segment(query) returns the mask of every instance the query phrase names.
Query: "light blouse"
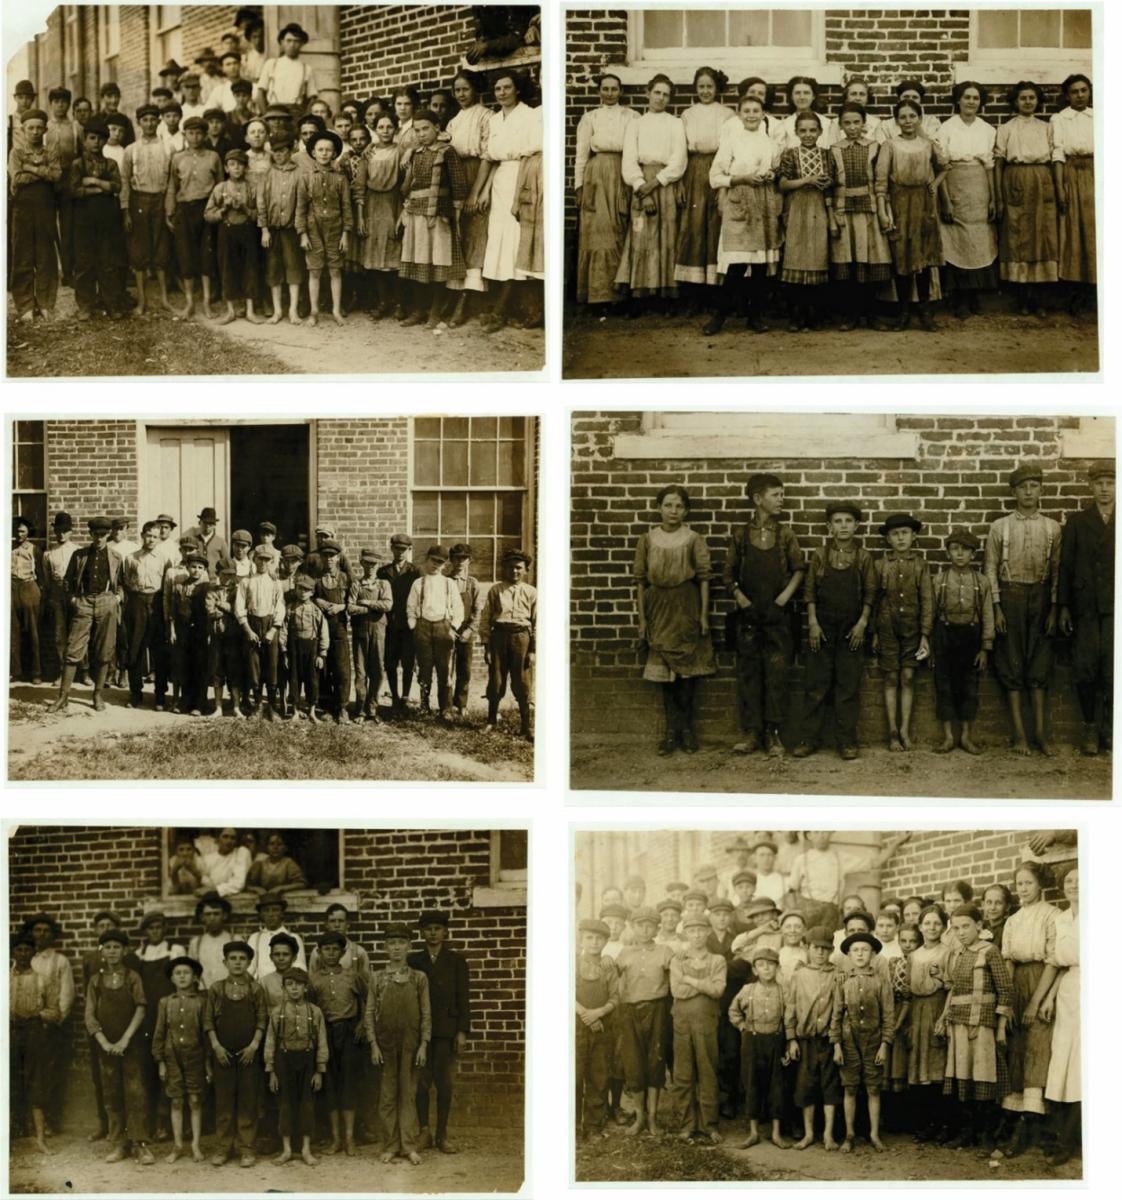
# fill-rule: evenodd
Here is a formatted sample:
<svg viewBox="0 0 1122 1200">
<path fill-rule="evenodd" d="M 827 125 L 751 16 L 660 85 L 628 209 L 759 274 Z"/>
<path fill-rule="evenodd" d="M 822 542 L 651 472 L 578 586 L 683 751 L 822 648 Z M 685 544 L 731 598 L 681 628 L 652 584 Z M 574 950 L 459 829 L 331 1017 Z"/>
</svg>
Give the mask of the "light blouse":
<svg viewBox="0 0 1122 1200">
<path fill-rule="evenodd" d="M 400 147 L 393 145 L 386 146 L 380 143 L 366 148 L 363 154 L 365 160 L 367 172 L 366 186 L 367 192 L 386 192 L 394 190 L 397 186 L 401 171 L 401 154 Z"/>
<path fill-rule="evenodd" d="M 543 151 L 542 108 L 534 108 L 520 102 L 508 110 L 501 109 L 490 116 L 485 154 L 487 159 L 494 162 L 515 161 Z"/>
<path fill-rule="evenodd" d="M 772 138 L 760 128 L 749 132 L 738 119 L 735 125 L 731 124 L 725 126 L 722 131 L 721 141 L 709 172 L 709 183 L 714 189 L 731 187 L 731 178 L 742 175 L 773 175 L 778 168 L 784 146 L 780 141 Z"/>
<path fill-rule="evenodd" d="M 687 166 L 687 145 L 684 125 L 681 119 L 665 112 L 657 113 L 647 112 L 628 124 L 625 131 L 622 152 L 622 175 L 625 182 L 634 189 L 644 184 L 642 165 L 650 163 L 663 164 L 656 177 L 659 184 L 665 186 L 681 178 Z"/>
<path fill-rule="evenodd" d="M 574 187 L 582 187 L 586 167 L 591 156 L 600 152 L 620 153 L 623 148 L 625 130 L 639 115 L 634 109 L 618 104 L 598 107 L 583 114 L 578 124 L 576 136 L 576 154 L 574 170 Z"/>
<path fill-rule="evenodd" d="M 650 586 L 674 588 L 691 579 L 706 580 L 713 578 L 710 554 L 705 540 L 687 525 L 682 525 L 675 533 L 668 533 L 659 526 L 655 526 L 639 539 L 633 571 L 636 581 Z"/>
<path fill-rule="evenodd" d="M 446 131 L 450 136 L 452 147 L 461 158 L 485 158 L 491 114 L 491 110 L 479 102 L 465 109 L 461 109 L 449 122 Z"/>
<path fill-rule="evenodd" d="M 935 152 L 933 143 L 919 136 L 909 139 L 897 137 L 884 144 L 878 152 L 875 168 L 875 190 L 878 195 L 887 195 L 889 181 L 900 186 L 920 186 L 932 182 L 935 176 L 933 162 Z"/>
<path fill-rule="evenodd" d="M 1094 153 L 1094 121 L 1091 107 L 1080 112 L 1068 107 L 1051 116 L 1050 123 L 1053 136 L 1054 150 L 1066 155 L 1086 156 Z M 1061 157 L 1055 161 L 1065 161 Z"/>
<path fill-rule="evenodd" d="M 928 140 L 934 142 L 938 135 L 941 125 L 938 117 L 932 114 L 925 114 L 920 121 L 919 134 Z M 885 142 L 900 136 L 900 128 L 894 116 L 880 123 L 879 140 Z"/>
<path fill-rule="evenodd" d="M 699 102 L 693 104 L 683 112 L 680 118 L 685 128 L 688 153 L 715 153 L 718 148 L 721 131 L 726 122 L 736 118 L 737 114 L 731 109 L 716 102 L 705 104 Z"/>
<path fill-rule="evenodd" d="M 1057 911 L 1054 906 L 1041 899 L 1034 903 L 1023 907 L 1007 919 L 1003 932 L 1001 952 L 1004 958 L 1015 963 L 1054 962 L 1056 935 L 1056 921 Z"/>
<path fill-rule="evenodd" d="M 796 133 L 796 123 L 799 113 L 792 113 L 776 123 L 779 131 L 771 135 L 783 143 L 783 148 L 795 148 L 801 144 Z M 822 124 L 822 131 L 816 143 L 820 148 L 827 149 L 844 136 L 835 120 L 825 114 L 817 114 Z"/>
<path fill-rule="evenodd" d="M 935 140 L 937 158 L 941 166 L 977 161 L 990 170 L 994 164 L 994 148 L 996 140 L 996 131 L 994 127 L 978 116 L 969 124 L 956 114 L 943 123 Z"/>
<path fill-rule="evenodd" d="M 1076 915 L 1070 908 L 1056 913 L 1054 921 L 1055 936 L 1051 954 L 1047 961 L 1050 965 L 1060 968 L 1078 967 L 1080 962 L 1079 953 L 1079 923 Z"/>
<path fill-rule="evenodd" d="M 1052 161 L 1064 161 L 1064 151 L 1053 144 L 1053 126 L 1035 117 L 1015 116 L 999 127 L 996 137 L 995 158 L 1015 164 L 1043 164 Z"/>
<path fill-rule="evenodd" d="M 916 997 L 929 996 L 947 988 L 950 981 L 950 961 L 954 953 L 953 947 L 941 943 L 931 947 L 924 944 L 917 948 L 908 958 L 909 977 L 908 982 L 910 994 Z M 936 969 L 933 975 L 932 966 Z"/>
</svg>

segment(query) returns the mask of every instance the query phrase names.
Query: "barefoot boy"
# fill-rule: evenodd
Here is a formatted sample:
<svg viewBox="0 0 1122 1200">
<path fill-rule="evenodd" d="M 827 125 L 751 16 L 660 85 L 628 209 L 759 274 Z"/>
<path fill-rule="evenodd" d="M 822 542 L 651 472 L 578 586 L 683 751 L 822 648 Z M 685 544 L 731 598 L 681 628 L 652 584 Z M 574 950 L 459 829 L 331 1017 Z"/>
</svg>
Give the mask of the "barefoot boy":
<svg viewBox="0 0 1122 1200">
<path fill-rule="evenodd" d="M 217 153 L 204 145 L 207 124 L 201 118 L 192 116 L 182 123 L 186 147 L 172 156 L 165 202 L 166 221 L 173 234 L 177 266 L 187 301 L 182 317 L 190 319 L 195 312 L 195 282 L 202 277 L 203 316 L 211 318 L 211 264 L 204 215 L 210 193 L 223 177 L 222 163 Z"/>
<path fill-rule="evenodd" d="M 790 1144 L 781 1136 L 780 1123 L 783 1107 L 783 1067 L 785 1058 L 784 1018 L 788 1000 L 783 987 L 776 980 L 780 954 L 768 946 L 753 951 L 751 963 L 756 979 L 742 987 L 733 999 L 728 1013 L 731 1024 L 741 1033 L 741 1059 L 750 1136 L 739 1148 L 748 1149 L 760 1142 L 759 1122 L 771 1121 L 771 1142 L 778 1148 L 787 1149 Z"/>
<path fill-rule="evenodd" d="M 146 313 L 146 280 L 150 271 L 155 273 L 160 293 L 160 308 L 170 310 L 167 292 L 168 232 L 165 221 L 164 204 L 173 150 L 169 142 L 160 136 L 160 110 L 153 104 L 144 104 L 136 111 L 140 136 L 125 149 L 121 171 L 120 201 L 128 247 L 129 264 L 134 274 L 137 297 L 136 315 L 141 316 Z"/>
<path fill-rule="evenodd" d="M 327 618 L 312 598 L 316 583 L 310 576 L 297 574 L 294 584 L 294 598 L 287 607 L 287 634 L 286 645 L 289 674 L 288 682 L 292 707 L 291 716 L 299 720 L 303 715 L 300 705 L 300 692 L 303 687 L 307 704 L 307 718 L 314 724 L 320 722 L 316 710 L 319 699 L 319 677 L 326 661 L 330 646 L 330 635 Z"/>
<path fill-rule="evenodd" d="M 211 1077 L 203 1019 L 207 993 L 200 988 L 203 968 L 197 960 L 184 954 L 169 960 L 166 971 L 176 991 L 159 999 L 151 1052 L 157 1064 L 160 1081 L 170 1102 L 174 1145 L 166 1160 L 172 1164 L 185 1154 L 183 1139 L 183 1100 L 186 1095 L 190 1114 L 192 1142 L 191 1155 L 196 1164 L 205 1161 L 201 1146 L 202 1122 L 202 1094 Z"/>
<path fill-rule="evenodd" d="M 216 185 L 210 195 L 203 215 L 206 221 L 217 226 L 217 254 L 223 297 L 226 302 L 226 313 L 217 322 L 223 325 L 231 323 L 239 316 L 237 302 L 244 302 L 246 320 L 259 325 L 263 320 L 255 313 L 254 300 L 258 287 L 256 234 L 257 230 L 256 189 L 246 176 L 248 159 L 244 149 L 232 148 L 225 151 L 225 166 L 228 178 Z"/>
<path fill-rule="evenodd" d="M 581 920 L 578 933 L 580 951 L 578 956 L 576 986 L 576 1087 L 577 1103 L 576 1122 L 579 1138 L 604 1135 L 610 1054 L 611 1025 L 604 1022 L 617 1009 L 619 1001 L 619 978 L 615 961 L 601 954 L 609 936 L 608 926 L 600 920 Z"/>
<path fill-rule="evenodd" d="M 807 933 L 808 962 L 795 968 L 787 993 L 785 1027 L 789 1060 L 798 1063 L 793 1102 L 803 1111 L 804 1135 L 795 1148 L 801 1150 L 813 1145 L 815 1106 L 820 1103 L 824 1110 L 824 1146 L 827 1151 L 837 1149 L 833 1134 L 836 1109 L 842 1098 L 842 1090 L 830 1041 L 830 1031 L 836 994 L 837 970 L 829 960 L 833 944 L 831 930 L 819 925 Z"/>
<path fill-rule="evenodd" d="M 315 326 L 318 319 L 321 275 L 326 266 L 329 273 L 333 320 L 340 326 L 344 323 L 342 308 L 342 281 L 343 263 L 353 229 L 354 220 L 348 179 L 345 173 L 336 169 L 333 163 L 343 149 L 339 135 L 322 129 L 309 137 L 305 146 L 314 163 L 310 171 L 301 173 L 297 193 L 295 224 L 308 269 L 310 309 L 308 324 Z"/>
<path fill-rule="evenodd" d="M 10 1107 L 16 1137 L 23 1130 L 27 1112 L 30 1111 L 36 1148 L 40 1153 L 48 1155 L 52 1153 L 45 1140 L 46 1121 L 45 1112 L 48 1096 L 46 1031 L 49 1024 L 59 1022 L 57 989 L 32 968 L 31 961 L 37 947 L 34 938 L 26 931 L 13 938 L 11 948 L 13 963 L 10 975 L 9 997 L 10 1007 Z"/>
<path fill-rule="evenodd" d="M 280 1097 L 279 1111 L 282 1151 L 274 1161 L 281 1166 L 293 1158 L 293 1141 L 299 1136 L 301 1158 L 307 1165 L 314 1166 L 319 1162 L 312 1154 L 311 1139 L 315 1124 L 314 1094 L 320 1091 L 329 1060 L 328 1042 L 321 1010 L 306 999 L 308 973 L 299 967 L 289 967 L 283 975 L 283 998 L 270 1014 L 265 1041 L 264 1062 L 270 1091 Z"/>
<path fill-rule="evenodd" d="M 306 269 L 295 225 L 297 190 L 300 173 L 292 159 L 292 137 L 282 132 L 270 141 L 272 163 L 271 168 L 260 176 L 257 200 L 257 220 L 261 233 L 261 244 L 266 253 L 266 280 L 271 292 L 273 314 L 267 323 L 278 324 L 283 316 L 282 294 L 285 284 L 288 289 L 290 324 L 301 324 L 298 312 L 300 289 L 306 277 Z"/>
</svg>

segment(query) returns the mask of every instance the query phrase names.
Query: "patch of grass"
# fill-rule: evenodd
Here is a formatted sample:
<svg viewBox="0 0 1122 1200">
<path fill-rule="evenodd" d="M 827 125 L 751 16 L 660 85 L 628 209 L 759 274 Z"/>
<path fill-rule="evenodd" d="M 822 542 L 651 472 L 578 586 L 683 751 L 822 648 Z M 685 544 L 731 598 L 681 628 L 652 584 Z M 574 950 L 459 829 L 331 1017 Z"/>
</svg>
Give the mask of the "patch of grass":
<svg viewBox="0 0 1122 1200">
<path fill-rule="evenodd" d="M 577 1146 L 575 1178 L 579 1181 L 671 1181 L 678 1183 L 693 1181 L 763 1181 L 780 1176 L 751 1169 L 741 1160 L 731 1158 L 718 1147 L 707 1147 L 683 1142 L 671 1137 L 649 1138 L 613 1137 L 604 1139 L 596 1138 Z"/>
</svg>

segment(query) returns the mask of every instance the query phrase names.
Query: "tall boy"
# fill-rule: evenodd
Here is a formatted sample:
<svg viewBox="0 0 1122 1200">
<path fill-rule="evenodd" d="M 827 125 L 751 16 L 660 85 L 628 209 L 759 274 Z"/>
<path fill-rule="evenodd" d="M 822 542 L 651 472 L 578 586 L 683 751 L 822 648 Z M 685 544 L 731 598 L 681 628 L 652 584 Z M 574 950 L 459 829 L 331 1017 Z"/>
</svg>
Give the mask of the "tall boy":
<svg viewBox="0 0 1122 1200">
<path fill-rule="evenodd" d="M 838 1149 L 833 1133 L 837 1106 L 842 1100 L 842 1090 L 831 1046 L 830 1035 L 836 992 L 837 970 L 830 960 L 833 943 L 831 930 L 823 925 L 810 929 L 806 938 L 808 961 L 796 967 L 787 990 L 785 1021 L 788 1056 L 797 1066 L 793 1101 L 803 1112 L 804 1136 L 795 1146 L 801 1150 L 813 1145 L 815 1106 L 821 1103 L 824 1111 L 824 1146 L 827 1151 Z"/>
<path fill-rule="evenodd" d="M 196 1164 L 205 1161 L 201 1147 L 203 1091 L 212 1078 L 204 1024 L 207 992 L 201 988 L 202 966 L 196 959 L 181 954 L 168 960 L 165 969 L 173 991 L 159 999 L 152 1042 L 152 1054 L 155 1060 L 160 1081 L 170 1106 L 173 1147 L 166 1161 L 172 1164 L 183 1156 L 183 1099 L 187 1099 L 191 1126 L 191 1155 Z"/>
<path fill-rule="evenodd" d="M 537 590 L 525 578 L 532 563 L 531 555 L 513 548 L 504 553 L 502 563 L 504 577 L 489 590 L 480 623 L 480 636 L 488 669 L 488 708 L 487 729 L 494 730 L 497 726 L 499 706 L 509 684 L 518 706 L 520 718 L 520 736 L 532 741 L 530 714 L 532 675 L 536 650 L 536 618 Z"/>
<path fill-rule="evenodd" d="M 303 938 L 287 927 L 284 922 L 288 901 L 283 893 L 274 891 L 260 895 L 257 904 L 258 917 L 261 923 L 260 928 L 249 936 L 248 943 L 253 954 L 253 965 L 249 972 L 258 982 L 273 972 L 275 968 L 269 953 L 273 938 L 279 934 L 286 934 L 296 942 L 292 964 L 306 970 L 307 962 Z"/>
<path fill-rule="evenodd" d="M 320 543 L 319 550 L 325 565 L 315 584 L 315 602 L 323 613 L 329 632 L 326 679 L 328 696 L 338 723 L 345 724 L 350 722 L 348 710 L 352 680 L 351 647 L 349 632 L 348 596 L 350 584 L 349 576 L 340 570 L 341 545 L 329 537 Z"/>
<path fill-rule="evenodd" d="M 840 856 L 831 846 L 832 834 L 828 831 L 805 831 L 805 848 L 794 860 L 788 880 L 789 900 L 787 907 L 797 907 L 803 914 L 808 926 L 824 925 L 832 930 L 840 926 L 842 895 L 844 888 L 845 874 Z"/>
<path fill-rule="evenodd" d="M 351 914 L 343 904 L 335 902 L 328 906 L 324 918 L 324 931 L 340 934 L 344 940 L 342 954 L 339 960 L 341 966 L 355 969 L 360 975 L 369 978 L 371 971 L 369 957 L 366 950 L 348 935 L 348 927 Z M 319 956 L 318 949 L 313 947 L 308 959 L 309 971 L 315 971 L 319 965 Z"/>
<path fill-rule="evenodd" d="M 45 136 L 45 145 L 58 153 L 61 176 L 55 187 L 58 212 L 58 239 L 61 268 L 61 281 L 64 286 L 71 286 L 73 274 L 73 247 L 72 202 L 67 190 L 70 166 L 82 149 L 80 126 L 69 114 L 72 94 L 66 87 L 52 87 L 48 94 L 49 115 Z"/>
<path fill-rule="evenodd" d="M 29 108 L 20 116 L 21 144 L 10 147 L 8 160 L 11 236 L 10 289 L 20 322 L 30 323 L 37 313 L 48 320 L 53 318 L 58 286 L 56 186 L 62 177 L 61 161 L 57 150 L 45 144 L 48 115 L 41 109 Z"/>
<path fill-rule="evenodd" d="M 52 1007 L 45 1031 L 45 1050 L 47 1062 L 47 1086 L 46 1109 L 47 1129 L 60 1127 L 66 1083 L 70 1032 L 67 1022 L 75 1002 L 75 989 L 73 971 L 68 957 L 57 948 L 56 943 L 61 934 L 61 925 L 47 913 L 37 913 L 25 921 L 20 932 L 29 933 L 36 943 L 31 966 L 57 998 L 57 1007 Z"/>
<path fill-rule="evenodd" d="M 160 111 L 154 104 L 146 104 L 137 109 L 137 121 L 140 128 L 140 137 L 126 148 L 122 170 L 120 200 L 128 246 L 129 265 L 134 273 L 137 296 L 137 316 L 146 313 L 146 280 L 150 271 L 155 274 L 160 291 L 160 308 L 170 312 L 167 290 L 168 235 L 164 207 L 173 150 L 159 135 Z"/>
<path fill-rule="evenodd" d="M 71 558 L 78 548 L 72 540 L 73 521 L 69 513 L 61 510 L 55 514 L 52 524 L 53 546 L 42 555 L 44 625 L 60 674 L 64 663 L 69 619 L 69 607 L 64 586 L 65 574 Z"/>
<path fill-rule="evenodd" d="M 205 678 L 200 668 L 206 652 L 205 633 L 199 622 L 199 600 L 208 584 L 206 555 L 192 548 L 185 556 L 187 575 L 172 584 L 169 598 L 171 619 L 168 626 L 168 636 L 172 659 L 172 673 L 179 686 L 181 711 L 199 715 L 205 696 Z"/>
<path fill-rule="evenodd" d="M 378 698 L 385 675 L 385 649 L 387 616 L 393 608 L 393 593 L 389 582 L 377 576 L 378 553 L 371 549 L 363 549 L 360 554 L 361 579 L 352 580 L 348 593 L 347 612 L 351 619 L 354 657 L 354 680 L 356 703 L 356 721 L 378 721 Z"/>
<path fill-rule="evenodd" d="M 737 689 L 740 724 L 744 737 L 734 748 L 738 753 L 753 753 L 761 744 L 770 755 L 782 754 L 779 730 L 784 718 L 788 676 L 794 650 L 789 604 L 804 579 L 803 556 L 797 538 L 788 525 L 778 523 L 784 501 L 784 485 L 777 476 L 765 472 L 751 476 L 745 489 L 754 510 L 749 521 L 732 532 L 725 561 L 724 581 L 737 607 L 731 617 L 737 661 Z"/>
<path fill-rule="evenodd" d="M 463 607 L 458 587 L 442 571 L 447 555 L 442 545 L 433 545 L 427 550 L 423 573 L 414 583 L 409 593 L 406 607 L 409 626 L 415 636 L 422 712 L 427 713 L 430 707 L 430 695 L 434 670 L 437 678 L 438 712 L 443 721 L 451 718 L 449 681 L 454 629 L 463 623 Z"/>
<path fill-rule="evenodd" d="M 230 902 L 216 892 L 212 891 L 204 894 L 195 905 L 195 921 L 202 925 L 202 932 L 192 937 L 189 943 L 188 954 L 202 965 L 201 986 L 208 988 L 227 976 L 227 970 L 224 952 L 225 945 L 233 938 L 227 926 L 233 909 Z"/>
<path fill-rule="evenodd" d="M 17 1137 L 24 1127 L 27 1111 L 31 1115 L 34 1140 L 38 1152 L 47 1155 L 53 1154 L 46 1141 L 46 1108 L 48 1100 L 48 1057 L 46 1033 L 49 1026 L 58 1020 L 58 992 L 32 968 L 31 961 L 35 951 L 35 942 L 30 933 L 20 932 L 11 941 L 12 964 L 9 983 L 10 1020 L 9 1024 L 10 1108 Z"/>
<path fill-rule="evenodd" d="M 264 1063 L 271 1093 L 279 1094 L 279 1121 L 283 1150 L 274 1161 L 281 1166 L 293 1158 L 293 1142 L 299 1137 L 301 1158 L 309 1166 L 319 1165 L 311 1150 L 311 1140 L 315 1125 L 314 1095 L 321 1090 L 329 1062 L 329 1046 L 322 1013 L 319 1007 L 306 999 L 308 973 L 299 967 L 290 967 L 283 974 L 283 997 L 270 1013 L 265 1042 Z"/>
<path fill-rule="evenodd" d="M 329 273 L 333 320 L 339 325 L 345 324 L 342 309 L 342 279 L 343 263 L 353 231 L 354 221 L 348 177 L 332 165 L 343 149 L 341 139 L 331 131 L 319 131 L 307 139 L 306 148 L 313 161 L 313 169 L 302 174 L 298 185 L 295 224 L 301 247 L 304 251 L 308 273 L 310 309 L 308 324 L 315 326 L 318 320 L 321 273 L 326 268 Z"/>
<path fill-rule="evenodd" d="M 460 591 L 464 615 L 460 626 L 454 630 L 454 679 L 452 706 L 457 716 L 462 716 L 468 705 L 472 663 L 484 599 L 484 594 L 478 582 L 470 573 L 472 550 L 466 542 L 451 546 L 448 573 Z"/>
<path fill-rule="evenodd" d="M 327 1097 L 332 1134 L 331 1141 L 325 1152 L 332 1155 L 343 1149 L 349 1158 L 356 1154 L 354 1135 L 356 1100 L 361 1067 L 360 1044 L 364 1037 L 364 1010 L 368 1000 L 367 978 L 352 967 L 345 967 L 339 962 L 347 940 L 342 934 L 329 931 L 320 936 L 318 944 L 319 953 L 316 969 L 309 977 L 311 998 L 321 1010 L 325 1021 L 330 1055 L 327 1066 Z"/>
<path fill-rule="evenodd" d="M 255 573 L 240 581 L 235 601 L 235 617 L 244 632 L 245 641 L 246 687 L 250 705 L 250 715 L 256 715 L 262 708 L 262 683 L 266 690 L 267 701 L 264 711 L 265 719 L 271 719 L 277 710 L 277 670 L 280 632 L 285 620 L 283 589 L 280 583 L 268 574 L 270 556 L 259 547 L 254 552 Z"/>
<path fill-rule="evenodd" d="M 1029 692 L 1035 743 L 1046 757 L 1055 754 L 1046 733 L 1045 699 L 1053 668 L 1053 641 L 1057 627 L 1057 607 L 1062 533 L 1059 524 L 1039 511 L 1043 477 L 1042 467 L 1024 463 L 1009 475 L 1009 485 L 1015 495 L 1015 509 L 991 524 L 985 548 L 985 574 L 989 580 L 994 604 L 996 672 L 1008 698 L 1013 731 L 1013 752 L 1024 757 L 1031 754 L 1022 707 L 1023 693 Z"/>
<path fill-rule="evenodd" d="M 13 682 L 23 677 L 22 644 L 26 638 L 29 653 L 32 683 L 40 683 L 42 674 L 40 643 L 41 584 L 43 580 L 43 557 L 37 545 L 30 539 L 34 527 L 27 518 L 17 515 L 13 519 L 13 542 L 11 560 L 11 620 L 10 675 Z"/>
<path fill-rule="evenodd" d="M 408 621 L 407 603 L 413 584 L 420 575 L 420 568 L 411 561 L 412 538 L 405 534 L 394 534 L 390 541 L 391 562 L 378 569 L 377 577 L 389 581 L 393 596 L 393 605 L 388 618 L 386 634 L 386 668 L 395 716 L 404 711 L 412 688 L 415 663 L 415 643 L 413 631 Z"/>
<path fill-rule="evenodd" d="M 210 319 L 211 282 L 210 278 L 211 264 L 204 214 L 211 191 L 223 179 L 223 169 L 218 154 L 212 149 L 203 146 L 207 126 L 201 117 L 192 116 L 182 122 L 186 148 L 172 156 L 165 200 L 165 213 L 168 226 L 173 233 L 177 266 L 186 297 L 186 305 L 182 315 L 186 320 L 193 316 L 195 309 L 195 283 L 201 276 L 203 315 Z"/>
<path fill-rule="evenodd" d="M 576 1125 L 578 1139 L 604 1135 L 610 1052 L 610 1033 L 605 1021 L 619 1005 L 618 970 L 613 959 L 601 956 L 609 935 L 608 925 L 598 920 L 581 920 L 578 929 L 579 949 L 576 972 L 576 1064 L 575 1073 L 576 1095 Z"/>
</svg>

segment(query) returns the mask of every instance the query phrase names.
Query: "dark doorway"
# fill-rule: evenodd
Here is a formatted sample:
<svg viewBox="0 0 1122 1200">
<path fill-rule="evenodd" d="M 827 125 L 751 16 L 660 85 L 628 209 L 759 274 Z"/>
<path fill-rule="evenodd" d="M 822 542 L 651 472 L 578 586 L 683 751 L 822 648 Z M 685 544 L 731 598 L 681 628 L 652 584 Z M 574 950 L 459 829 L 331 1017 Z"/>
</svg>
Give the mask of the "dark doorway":
<svg viewBox="0 0 1122 1200">
<path fill-rule="evenodd" d="M 306 551 L 309 546 L 309 428 L 305 424 L 236 426 L 230 429 L 230 493 L 231 529 L 245 529 L 256 538 L 258 522 L 269 520 L 277 526 L 277 547 L 294 542 Z"/>
</svg>

